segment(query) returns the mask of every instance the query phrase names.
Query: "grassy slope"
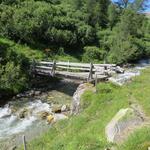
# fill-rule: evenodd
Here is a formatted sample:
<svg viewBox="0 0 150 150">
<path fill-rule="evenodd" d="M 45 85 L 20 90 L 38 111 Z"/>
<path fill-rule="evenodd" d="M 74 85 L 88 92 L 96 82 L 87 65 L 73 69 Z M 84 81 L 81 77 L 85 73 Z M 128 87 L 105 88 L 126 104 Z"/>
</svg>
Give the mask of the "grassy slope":
<svg viewBox="0 0 150 150">
<path fill-rule="evenodd" d="M 108 147 L 112 144 L 106 142 L 105 131 L 105 127 L 107 124 L 118 111 L 119 109 L 128 107 L 130 102 L 137 102 L 141 104 L 144 109 L 146 114 L 150 116 L 150 101 L 149 103 L 150 93 L 149 91 L 150 87 L 150 69 L 146 69 L 148 70 L 143 71 L 143 74 L 135 79 L 132 83 L 120 88 L 111 84 L 106 84 L 102 83 L 98 85 L 97 90 L 98 88 L 98 93 L 87 92 L 83 95 L 82 102 L 82 106 L 84 109 L 80 115 L 71 117 L 68 121 L 66 120 L 57 123 L 46 133 L 41 137 L 33 141 L 27 145 L 29 150 L 89 150 L 100 150 L 100 149 L 104 150 L 104 148 Z M 122 145 L 118 147 L 118 150 L 147 150 L 147 147 L 150 146 L 150 128 L 145 127 L 134 134 Z"/>
<path fill-rule="evenodd" d="M 5 45 L 9 47 L 14 50 L 15 50 L 16 53 L 20 53 L 25 55 L 27 58 L 32 59 L 41 59 L 45 57 L 45 55 L 42 51 L 38 50 L 32 49 L 29 47 L 25 45 L 17 44 L 14 42 L 10 40 L 0 37 L 0 44 Z"/>
<path fill-rule="evenodd" d="M 45 52 L 39 49 L 34 49 L 29 47 L 29 46 L 21 44 L 17 44 L 14 42 L 8 39 L 0 37 L 0 45 L 3 44 L 1 45 L 5 45 L 9 47 L 14 50 L 15 50 L 15 52 L 23 54 L 28 58 L 32 60 L 32 59 L 41 60 L 47 59 L 47 57 L 45 53 L 43 53 Z M 79 61 L 77 57 L 76 59 L 76 56 L 72 56 L 68 54 L 63 53 L 65 54 L 62 55 L 61 53 L 61 56 L 56 54 L 54 57 L 53 55 L 51 59 L 50 57 L 48 58 L 49 60 L 56 59 L 54 60 L 69 61 L 75 62 Z"/>
</svg>

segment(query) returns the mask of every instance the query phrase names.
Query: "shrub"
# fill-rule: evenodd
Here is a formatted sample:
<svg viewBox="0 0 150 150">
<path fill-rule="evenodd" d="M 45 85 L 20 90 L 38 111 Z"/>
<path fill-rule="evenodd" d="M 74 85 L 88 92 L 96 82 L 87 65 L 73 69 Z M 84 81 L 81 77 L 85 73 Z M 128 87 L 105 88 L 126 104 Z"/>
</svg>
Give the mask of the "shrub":
<svg viewBox="0 0 150 150">
<path fill-rule="evenodd" d="M 1 74 L 0 79 L 0 89 L 11 91 L 14 93 L 18 93 L 19 92 L 24 88 L 25 88 L 27 84 L 26 81 L 27 81 L 25 75 L 23 74 L 19 65 L 16 66 L 14 63 L 15 62 L 7 62 L 7 64 L 2 66 L 0 66 L 0 71 L 1 69 L 0 76 Z"/>
<path fill-rule="evenodd" d="M 97 62 L 98 62 L 104 59 L 103 58 L 104 53 L 100 48 L 93 46 L 87 46 L 89 47 L 84 47 L 84 53 L 82 59 L 84 62 L 94 62 L 92 63 Z"/>
<path fill-rule="evenodd" d="M 9 92 L 7 93 L 15 94 L 22 91 L 22 90 L 28 86 L 28 80 L 29 66 L 29 62 L 27 58 L 23 55 L 22 54 L 18 54 L 11 48 L 2 45 L 0 46 L 1 50 L 0 56 L 2 59 L 1 58 L 0 71 L 0 91 L 3 91 L 5 95 L 5 91 Z"/>
<path fill-rule="evenodd" d="M 141 57 L 142 57 L 144 50 L 144 48 L 141 40 L 134 38 L 130 37 L 129 36 L 127 40 L 124 40 L 118 37 L 114 38 L 114 40 L 108 56 L 108 61 L 111 63 L 115 63 L 120 64 L 128 62 L 132 62 L 135 61 Z"/>
</svg>

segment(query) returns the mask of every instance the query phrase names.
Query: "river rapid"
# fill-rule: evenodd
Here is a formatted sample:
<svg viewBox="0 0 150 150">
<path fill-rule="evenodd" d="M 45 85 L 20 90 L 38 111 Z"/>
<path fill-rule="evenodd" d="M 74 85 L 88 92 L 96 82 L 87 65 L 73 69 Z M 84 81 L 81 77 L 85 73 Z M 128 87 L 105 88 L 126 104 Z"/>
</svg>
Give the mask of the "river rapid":
<svg viewBox="0 0 150 150">
<path fill-rule="evenodd" d="M 22 138 L 23 135 L 25 135 L 27 141 L 29 141 L 37 137 L 48 130 L 51 126 L 51 125 L 47 123 L 46 119 L 41 119 L 41 114 L 45 112 L 51 114 L 53 114 L 57 121 L 58 120 L 63 119 L 64 115 L 60 113 L 56 114 L 52 112 L 52 109 L 57 106 L 61 106 L 65 105 L 70 107 L 71 102 L 73 94 L 75 91 L 78 85 L 78 83 L 73 83 L 69 81 L 61 81 L 53 86 L 52 84 L 52 88 L 48 90 L 43 92 L 39 92 L 39 94 L 35 96 L 16 97 L 11 100 L 6 104 L 5 105 L 0 107 L 0 150 L 10 150 L 22 144 L 23 143 Z M 21 94 L 19 95 L 23 95 L 25 94 Z M 27 92 L 30 93 L 32 92 Z"/>
<path fill-rule="evenodd" d="M 135 64 L 134 63 L 132 67 L 125 68 L 125 72 L 122 74 L 116 74 L 108 79 L 110 80 L 110 81 L 115 83 L 121 86 L 127 82 L 130 81 L 131 78 L 137 76 L 139 76 L 141 72 L 141 70 L 146 68 L 149 67 L 150 67 L 150 59 L 145 59 L 141 60 Z"/>
</svg>

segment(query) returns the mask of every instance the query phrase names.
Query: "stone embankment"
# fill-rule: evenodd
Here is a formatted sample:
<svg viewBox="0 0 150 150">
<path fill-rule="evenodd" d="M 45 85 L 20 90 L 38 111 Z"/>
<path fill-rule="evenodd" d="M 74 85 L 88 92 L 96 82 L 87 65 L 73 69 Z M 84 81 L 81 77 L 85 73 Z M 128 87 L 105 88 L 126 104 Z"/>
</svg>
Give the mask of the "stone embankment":
<svg viewBox="0 0 150 150">
<path fill-rule="evenodd" d="M 85 83 L 81 84 L 80 84 L 77 89 L 73 96 L 72 104 L 71 105 L 71 114 L 74 115 L 78 114 L 80 111 L 80 103 L 81 97 L 84 92 L 88 90 L 90 90 L 94 91 L 95 88 L 94 88 L 93 84 Z"/>
</svg>

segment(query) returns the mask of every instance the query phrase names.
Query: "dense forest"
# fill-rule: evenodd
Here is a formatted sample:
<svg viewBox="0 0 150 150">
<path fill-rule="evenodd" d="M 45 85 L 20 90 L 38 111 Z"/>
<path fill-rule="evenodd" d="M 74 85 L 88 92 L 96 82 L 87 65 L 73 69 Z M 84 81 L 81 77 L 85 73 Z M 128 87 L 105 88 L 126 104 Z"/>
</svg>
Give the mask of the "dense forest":
<svg viewBox="0 0 150 150">
<path fill-rule="evenodd" d="M 150 22 L 147 16 L 142 12 L 145 6 L 143 1 L 135 0 L 134 2 L 118 0 L 115 4 L 108 0 L 0 0 L 0 35 L 2 38 L 6 38 L 15 42 L 23 44 L 33 48 L 41 49 L 41 51 L 46 50 L 47 59 L 53 59 L 55 55 L 70 55 L 76 57 L 79 61 L 88 62 L 102 62 L 122 64 L 124 63 L 133 62 L 143 57 L 150 57 Z M 27 82 L 29 77 L 27 71 L 29 67 L 29 58 L 16 52 L 15 48 L 5 44 L 0 44 L 0 90 L 3 91 L 7 90 L 11 93 L 16 93 L 27 87 Z"/>
</svg>

